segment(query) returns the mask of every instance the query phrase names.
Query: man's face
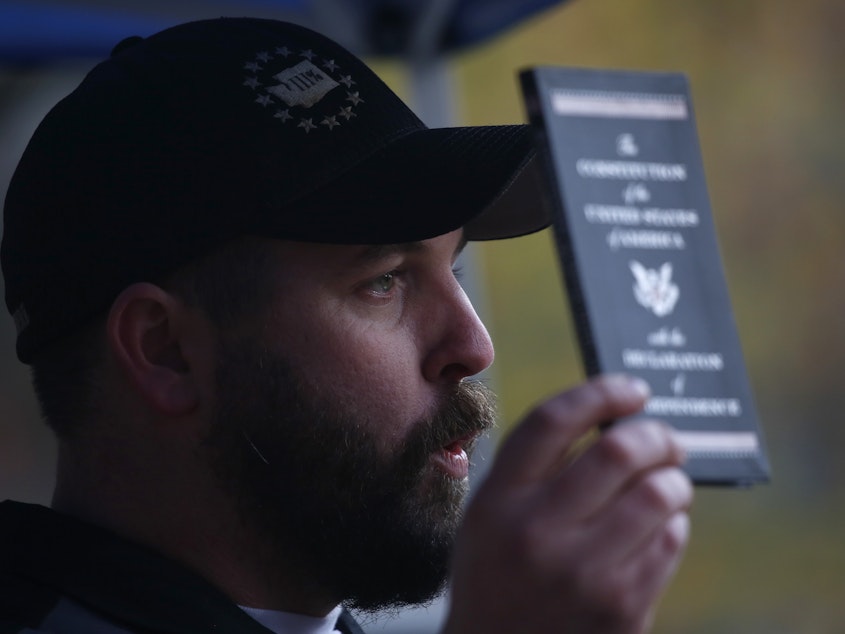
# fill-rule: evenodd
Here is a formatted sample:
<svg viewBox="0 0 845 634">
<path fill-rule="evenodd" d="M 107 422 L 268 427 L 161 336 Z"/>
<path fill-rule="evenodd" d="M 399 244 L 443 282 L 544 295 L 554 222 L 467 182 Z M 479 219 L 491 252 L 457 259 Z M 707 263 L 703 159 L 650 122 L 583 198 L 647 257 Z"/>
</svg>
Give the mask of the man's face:
<svg viewBox="0 0 845 634">
<path fill-rule="evenodd" d="M 418 243 L 374 248 L 283 243 L 279 247 L 275 298 L 269 310 L 244 329 L 222 336 L 217 377 L 219 406 L 209 442 L 221 449 L 215 467 L 240 502 L 245 519 L 260 530 L 281 561 L 298 566 L 303 580 L 312 576 L 317 587 L 366 610 L 429 600 L 442 586 L 466 488 L 467 454 L 479 433 L 493 423 L 491 398 L 480 384 L 460 380 L 483 370 L 493 360 L 490 340 L 456 280 L 452 266 L 462 244 L 459 232 Z"/>
</svg>

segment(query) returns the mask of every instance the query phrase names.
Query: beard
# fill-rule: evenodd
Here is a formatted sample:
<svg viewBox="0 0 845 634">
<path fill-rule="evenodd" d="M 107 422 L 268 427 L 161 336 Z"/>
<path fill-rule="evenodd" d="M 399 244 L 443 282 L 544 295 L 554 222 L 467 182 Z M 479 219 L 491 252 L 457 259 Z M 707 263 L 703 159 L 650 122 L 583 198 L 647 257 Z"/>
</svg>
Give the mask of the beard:
<svg viewBox="0 0 845 634">
<path fill-rule="evenodd" d="M 305 383 L 289 362 L 248 340 L 221 342 L 217 375 L 218 409 L 207 440 L 213 454 L 212 467 L 220 481 L 237 502 L 242 521 L 250 530 L 257 531 L 269 559 L 295 571 L 304 591 L 328 595 L 351 608 L 369 612 L 429 602 L 445 589 L 451 553 L 468 487 L 467 480 L 450 477 L 433 464 L 433 455 L 458 438 L 476 436 L 493 425 L 495 414 L 491 392 L 480 382 L 464 382 L 453 386 L 444 394 L 437 411 L 413 424 L 406 437 L 393 448 L 383 448 L 395 421 L 362 416 L 354 405 L 332 391 L 330 382 L 320 388 Z M 362 383 L 359 394 L 368 395 L 368 384 Z M 471 455 L 473 440 L 464 449 Z"/>
</svg>

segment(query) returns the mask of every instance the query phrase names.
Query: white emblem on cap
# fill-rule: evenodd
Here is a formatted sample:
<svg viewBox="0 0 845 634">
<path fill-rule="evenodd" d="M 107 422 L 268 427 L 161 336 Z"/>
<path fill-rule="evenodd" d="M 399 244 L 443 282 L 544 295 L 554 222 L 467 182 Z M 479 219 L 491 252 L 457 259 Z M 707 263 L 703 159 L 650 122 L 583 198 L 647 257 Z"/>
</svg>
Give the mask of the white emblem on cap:
<svg viewBox="0 0 845 634">
<path fill-rule="evenodd" d="M 280 83 L 266 88 L 267 92 L 279 98 L 289 106 L 302 106 L 309 108 L 318 102 L 330 91 L 340 85 L 309 61 L 304 61 L 273 76 Z"/>
<path fill-rule="evenodd" d="M 290 122 L 305 133 L 317 130 L 332 131 L 357 116 L 354 111 L 364 100 L 357 91 L 351 89 L 356 83 L 349 74 L 344 74 L 340 65 L 333 59 L 321 58 L 318 51 L 311 49 L 294 50 L 286 46 L 279 46 L 272 51 L 265 49 L 257 53 L 254 59 L 248 61 L 242 66 L 247 73 L 242 84 L 255 92 L 254 101 L 273 112 L 273 117 L 284 125 Z M 344 87 L 346 105 L 330 112 L 317 106 L 326 95 L 342 86 Z"/>
</svg>

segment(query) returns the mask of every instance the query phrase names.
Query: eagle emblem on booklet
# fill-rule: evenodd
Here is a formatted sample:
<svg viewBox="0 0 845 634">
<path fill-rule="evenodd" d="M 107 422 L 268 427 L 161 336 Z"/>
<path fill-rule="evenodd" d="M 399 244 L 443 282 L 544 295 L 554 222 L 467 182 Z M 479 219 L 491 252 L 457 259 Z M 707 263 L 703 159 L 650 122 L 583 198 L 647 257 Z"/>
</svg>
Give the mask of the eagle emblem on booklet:
<svg viewBox="0 0 845 634">
<path fill-rule="evenodd" d="M 587 374 L 622 372 L 642 377 L 651 385 L 652 395 L 643 415 L 663 419 L 675 427 L 688 455 L 687 472 L 697 484 L 746 485 L 769 481 L 769 464 L 729 298 L 710 207 L 687 79 L 683 74 L 542 67 L 522 71 L 520 78 L 528 116 L 537 134 L 540 158 L 545 162 L 549 205 L 553 209 L 555 240 Z"/>
</svg>

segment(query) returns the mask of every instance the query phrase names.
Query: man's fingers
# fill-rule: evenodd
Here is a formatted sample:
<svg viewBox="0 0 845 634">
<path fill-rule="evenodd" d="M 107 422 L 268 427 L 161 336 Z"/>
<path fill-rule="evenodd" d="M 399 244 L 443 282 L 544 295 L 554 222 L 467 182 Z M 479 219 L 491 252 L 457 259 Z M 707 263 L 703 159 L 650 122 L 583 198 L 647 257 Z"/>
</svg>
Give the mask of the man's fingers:
<svg viewBox="0 0 845 634">
<path fill-rule="evenodd" d="M 638 558 L 655 537 L 665 531 L 667 526 L 680 514 L 685 514 L 692 504 L 694 493 L 689 477 L 678 468 L 664 467 L 646 473 L 620 494 L 617 500 L 605 507 L 603 511 L 584 524 L 584 529 L 596 545 L 597 561 L 609 567 L 621 565 L 624 561 Z"/>
<path fill-rule="evenodd" d="M 599 606 L 603 605 L 608 618 L 603 627 L 599 631 L 622 631 L 632 634 L 643 634 L 650 630 L 658 600 L 679 566 L 689 538 L 689 516 L 684 512 L 678 512 L 661 525 L 642 546 L 637 554 L 596 576 L 595 581 L 596 587 L 586 594 L 596 597 Z"/>
<path fill-rule="evenodd" d="M 642 408 L 649 394 L 648 386 L 641 380 L 623 375 L 609 375 L 596 378 L 581 386 L 552 398 L 534 409 L 510 435 L 500 451 L 490 477 L 514 485 L 519 485 L 548 477 L 561 458 L 583 434 L 602 423 L 633 414 Z"/>
<path fill-rule="evenodd" d="M 658 467 L 680 465 L 683 460 L 683 450 L 674 438 L 673 432 L 669 426 L 654 420 L 623 424 L 608 430 L 572 464 L 558 475 L 554 494 L 561 502 L 562 511 L 583 520 L 603 508 L 641 473 Z"/>
<path fill-rule="evenodd" d="M 635 610 L 643 605 L 655 605 L 661 594 L 678 570 L 689 539 L 690 529 L 690 522 L 688 514 L 680 510 L 665 522 L 651 535 L 651 539 L 642 545 L 639 551 L 619 566 L 628 568 L 631 578 L 627 587 L 637 589 L 639 596 L 634 597 L 630 608 Z"/>
</svg>

